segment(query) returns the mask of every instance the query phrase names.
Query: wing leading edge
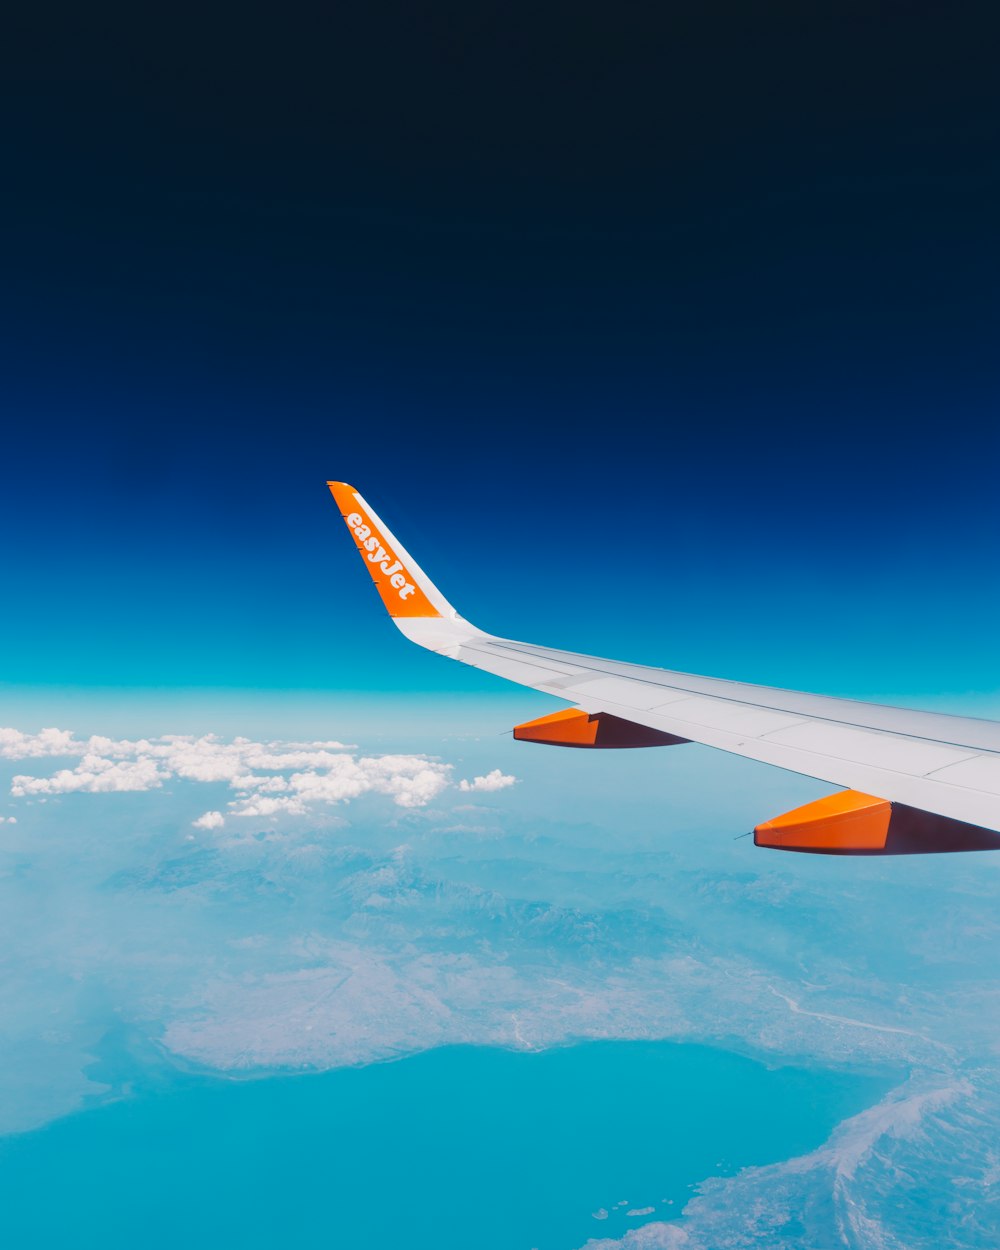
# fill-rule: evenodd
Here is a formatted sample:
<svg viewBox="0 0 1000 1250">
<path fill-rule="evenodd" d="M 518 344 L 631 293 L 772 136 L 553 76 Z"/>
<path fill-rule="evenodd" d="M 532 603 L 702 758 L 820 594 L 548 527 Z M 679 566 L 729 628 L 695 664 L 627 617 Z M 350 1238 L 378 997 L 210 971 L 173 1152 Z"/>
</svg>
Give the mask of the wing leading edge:
<svg viewBox="0 0 1000 1250">
<path fill-rule="evenodd" d="M 519 739 L 573 747 L 672 745 L 692 740 L 849 789 L 757 826 L 754 840 L 761 846 L 825 853 L 880 854 L 1000 848 L 1000 722 L 863 703 L 601 659 L 497 637 L 479 630 L 457 612 L 360 495 L 345 483 L 329 482 L 330 489 L 387 610 L 402 633 L 419 646 L 569 702 L 575 706 L 514 730 Z"/>
</svg>

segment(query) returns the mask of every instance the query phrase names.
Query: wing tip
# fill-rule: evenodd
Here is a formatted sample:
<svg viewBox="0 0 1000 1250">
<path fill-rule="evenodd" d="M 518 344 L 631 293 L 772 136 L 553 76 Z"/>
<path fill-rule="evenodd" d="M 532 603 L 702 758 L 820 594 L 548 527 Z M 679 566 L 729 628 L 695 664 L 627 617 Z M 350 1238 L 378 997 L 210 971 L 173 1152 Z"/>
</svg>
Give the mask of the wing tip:
<svg viewBox="0 0 1000 1250">
<path fill-rule="evenodd" d="M 348 515 L 356 511 L 359 499 L 358 493 L 354 487 L 347 482 L 335 480 L 328 480 L 326 484 L 341 515 L 346 519 Z"/>
<path fill-rule="evenodd" d="M 328 480 L 327 484 L 386 609 L 393 618 L 410 617 L 437 618 L 443 614 L 436 598 L 448 609 L 447 603 L 415 562 L 371 508 L 348 483 Z"/>
</svg>

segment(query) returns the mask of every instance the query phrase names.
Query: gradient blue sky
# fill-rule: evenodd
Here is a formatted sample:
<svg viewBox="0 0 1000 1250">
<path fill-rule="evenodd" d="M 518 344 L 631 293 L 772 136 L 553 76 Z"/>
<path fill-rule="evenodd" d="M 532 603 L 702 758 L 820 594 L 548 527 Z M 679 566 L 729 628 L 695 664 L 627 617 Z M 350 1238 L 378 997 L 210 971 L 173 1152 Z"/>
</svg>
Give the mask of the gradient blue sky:
<svg viewBox="0 0 1000 1250">
<path fill-rule="evenodd" d="M 409 650 L 396 639 L 353 557 L 322 482 L 342 477 L 365 493 L 467 616 L 495 632 L 690 670 L 876 698 L 944 698 L 997 689 L 997 132 L 1000 115 L 984 12 L 909 11 L 898 19 L 837 6 L 805 16 L 703 5 L 622 12 L 555 6 L 522 18 L 491 6 L 439 6 L 430 14 L 376 5 L 324 16 L 304 11 L 280 29 L 253 11 L 155 24 L 140 11 L 92 10 L 43 27 L 22 14 L 4 87 L 9 145 L 4 171 L 1 402 L 5 416 L 3 681 L 15 684 L 492 692 L 499 684 Z"/>
</svg>

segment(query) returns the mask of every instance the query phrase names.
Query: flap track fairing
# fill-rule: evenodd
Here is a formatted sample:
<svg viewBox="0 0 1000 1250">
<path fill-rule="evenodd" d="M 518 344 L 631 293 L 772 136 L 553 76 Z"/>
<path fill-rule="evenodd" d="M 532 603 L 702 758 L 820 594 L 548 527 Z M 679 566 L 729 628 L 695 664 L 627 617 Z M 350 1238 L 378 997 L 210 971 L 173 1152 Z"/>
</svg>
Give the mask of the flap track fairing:
<svg viewBox="0 0 1000 1250">
<path fill-rule="evenodd" d="M 688 740 L 605 713 L 591 713 L 572 707 L 516 726 L 512 732 L 516 740 L 555 746 L 622 749 L 682 744 Z"/>
<path fill-rule="evenodd" d="M 754 829 L 754 843 L 758 846 L 806 853 L 848 855 L 892 855 L 1000 849 L 1000 833 L 852 790 L 848 790 L 819 799 L 759 825 Z"/>
</svg>

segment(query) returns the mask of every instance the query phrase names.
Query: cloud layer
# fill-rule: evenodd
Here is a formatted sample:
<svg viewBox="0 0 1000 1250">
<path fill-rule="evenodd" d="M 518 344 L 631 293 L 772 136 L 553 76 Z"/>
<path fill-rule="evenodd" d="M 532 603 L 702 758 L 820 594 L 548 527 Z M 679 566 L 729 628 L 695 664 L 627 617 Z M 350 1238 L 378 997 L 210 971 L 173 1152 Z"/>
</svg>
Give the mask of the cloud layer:
<svg viewBox="0 0 1000 1250">
<path fill-rule="evenodd" d="M 271 819 L 284 814 L 300 816 L 325 805 L 344 803 L 368 793 L 388 795 L 399 808 L 421 808 L 435 799 L 450 785 L 452 765 L 422 754 L 355 755 L 353 747 L 338 741 L 259 742 L 240 737 L 227 742 L 214 735 L 171 735 L 133 740 L 93 736 L 78 739 L 72 731 L 50 727 L 32 735 L 13 728 L 0 728 L 0 758 L 12 761 L 75 758 L 77 763 L 46 775 L 18 774 L 12 778 L 10 794 L 17 798 L 81 793 L 141 792 L 156 789 L 173 780 L 224 784 L 236 795 L 228 804 L 228 816 Z M 484 775 L 458 782 L 462 792 L 492 792 L 514 785 L 516 778 L 494 769 Z M 197 829 L 212 830 L 222 827 L 227 814 L 210 809 L 192 823 Z"/>
</svg>

